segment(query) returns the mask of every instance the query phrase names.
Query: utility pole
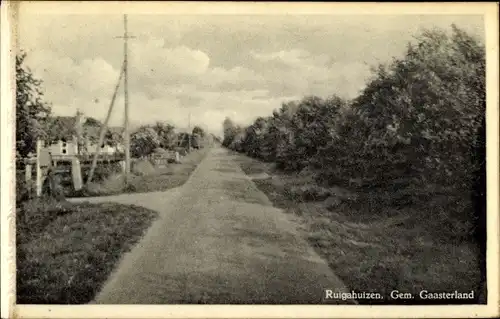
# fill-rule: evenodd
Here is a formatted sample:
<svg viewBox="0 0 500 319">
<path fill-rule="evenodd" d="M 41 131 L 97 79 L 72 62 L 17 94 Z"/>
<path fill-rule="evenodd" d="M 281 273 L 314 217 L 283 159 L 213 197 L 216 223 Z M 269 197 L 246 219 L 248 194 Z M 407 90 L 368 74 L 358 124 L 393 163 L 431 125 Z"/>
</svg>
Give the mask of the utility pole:
<svg viewBox="0 0 500 319">
<path fill-rule="evenodd" d="M 128 85 L 128 38 L 136 38 L 133 36 L 129 36 L 127 26 L 127 15 L 124 15 L 124 35 L 115 37 L 116 38 L 124 38 L 124 56 L 122 68 L 120 70 L 120 75 L 113 94 L 106 118 L 100 131 L 99 142 L 97 145 L 87 182 L 87 186 L 91 181 L 96 167 L 101 145 L 102 145 L 112 111 L 122 76 L 124 79 L 124 100 L 125 106 L 124 129 L 125 155 L 125 174 L 126 182 L 129 182 L 130 168 L 130 134 L 129 130 Z"/>
<path fill-rule="evenodd" d="M 123 18 L 124 24 L 124 33 L 123 37 L 117 37 L 124 39 L 124 133 L 125 155 L 125 179 L 126 183 L 128 183 L 130 175 L 131 162 L 130 155 L 130 140 L 129 117 L 129 109 L 128 86 L 128 39 L 136 37 L 132 36 L 129 36 L 128 32 L 127 23 L 127 15 L 125 14 Z"/>
<path fill-rule="evenodd" d="M 128 39 L 127 20 L 127 16 L 125 13 L 124 18 L 124 109 L 125 115 L 124 124 L 125 134 L 124 138 L 125 146 L 125 180 L 127 184 L 129 182 L 130 168 L 130 142 L 129 121 L 128 88 Z"/>
</svg>

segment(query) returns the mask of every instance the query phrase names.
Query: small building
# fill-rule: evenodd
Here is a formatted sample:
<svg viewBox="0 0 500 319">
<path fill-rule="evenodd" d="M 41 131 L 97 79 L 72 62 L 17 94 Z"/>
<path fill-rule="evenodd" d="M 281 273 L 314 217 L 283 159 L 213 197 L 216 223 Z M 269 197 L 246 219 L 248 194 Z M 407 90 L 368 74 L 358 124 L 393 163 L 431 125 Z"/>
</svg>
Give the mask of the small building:
<svg viewBox="0 0 500 319">
<path fill-rule="evenodd" d="M 80 153 L 78 143 L 74 140 L 66 141 L 64 138 L 48 146 L 49 151 L 52 155 L 61 156 L 72 156 L 90 154 L 95 154 L 97 149 L 97 144 L 93 144 L 86 140 L 84 146 L 80 146 Z M 99 153 L 101 154 L 112 155 L 124 152 L 124 146 L 120 144 L 113 146 L 102 144 Z"/>
<path fill-rule="evenodd" d="M 48 146 L 49 152 L 53 155 L 61 156 L 65 155 L 72 156 L 78 155 L 78 146 L 76 142 L 72 140 L 67 142 L 64 138 Z"/>
<path fill-rule="evenodd" d="M 54 118 L 55 128 L 58 133 L 59 139 L 46 147 L 53 156 L 64 156 L 91 155 L 96 153 L 98 146 L 94 141 L 99 140 L 100 128 L 100 124 L 95 119 L 91 119 L 92 122 L 97 122 L 89 125 L 86 117 L 81 112 L 77 111 L 76 117 L 62 116 Z M 100 148 L 99 153 L 105 155 L 112 155 L 124 152 L 124 146 L 120 143 L 115 142 L 113 146 L 108 141 L 104 141 Z M 123 128 L 111 127 L 108 129 L 112 136 L 119 136 L 123 133 Z"/>
</svg>

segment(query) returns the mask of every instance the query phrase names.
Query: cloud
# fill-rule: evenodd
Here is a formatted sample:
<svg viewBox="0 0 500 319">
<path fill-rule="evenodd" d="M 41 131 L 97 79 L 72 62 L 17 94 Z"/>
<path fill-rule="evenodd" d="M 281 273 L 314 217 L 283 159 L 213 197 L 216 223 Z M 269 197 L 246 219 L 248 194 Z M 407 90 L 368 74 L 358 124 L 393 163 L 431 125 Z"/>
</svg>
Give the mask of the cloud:
<svg viewBox="0 0 500 319">
<path fill-rule="evenodd" d="M 231 91 L 243 88 L 250 89 L 256 89 L 265 86 L 266 79 L 261 75 L 250 69 L 238 66 L 228 69 L 217 67 L 212 68 L 205 73 L 204 76 L 200 77 L 199 82 L 200 86 L 207 88 L 218 89 L 222 91 Z"/>
<path fill-rule="evenodd" d="M 146 43 L 134 43 L 130 49 L 129 77 L 131 90 L 138 90 L 148 95 L 152 98 L 160 98 L 165 88 L 174 84 L 185 83 L 204 75 L 209 68 L 210 62 L 209 56 L 204 52 L 184 46 L 166 47 L 163 39 L 150 37 Z"/>
<path fill-rule="evenodd" d="M 78 89 L 84 90 L 93 95 L 97 95 L 107 91 L 115 85 L 119 75 L 119 70 L 114 69 L 109 63 L 101 58 L 97 58 L 95 59 L 85 59 L 78 67 L 77 65 L 69 75 L 73 77 Z"/>
<path fill-rule="evenodd" d="M 119 71 L 102 58 L 84 59 L 78 63 L 67 57 L 59 57 L 50 51 L 42 50 L 44 51 L 35 51 L 28 55 L 26 62 L 37 77 L 43 80 L 43 85 L 46 99 L 54 104 L 63 105 L 76 110 L 80 100 L 87 100 L 102 99 L 106 96 L 110 96 L 115 86 L 119 76 Z"/>
<path fill-rule="evenodd" d="M 199 50 L 189 48 L 185 46 L 169 47 L 164 46 L 164 40 L 156 38 L 151 38 L 145 43 L 133 43 L 131 46 L 131 64 L 136 70 L 139 73 L 151 75 L 148 71 L 157 69 L 161 72 L 155 74 L 168 74 L 171 76 L 187 76 L 203 74 L 208 68 L 210 60 L 206 53 Z"/>
<path fill-rule="evenodd" d="M 355 97 L 363 88 L 372 66 L 403 54 L 407 43 L 423 27 L 447 27 L 454 22 L 475 35 L 484 35 L 482 16 L 419 16 L 415 15 L 395 16 L 331 16 L 325 15 L 305 16 L 236 15 L 232 16 L 162 15 L 129 15 L 129 31 L 137 37 L 129 41 L 129 89 L 131 121 L 137 125 L 157 121 L 168 121 L 181 127 L 187 127 L 190 111 L 192 116 L 192 125 L 203 125 L 219 133 L 224 117 L 230 116 L 237 122 L 248 123 L 258 116 L 267 116 L 284 101 L 310 95 L 328 96 L 334 94 L 350 98 Z M 20 44 L 28 53 L 27 64 L 43 82 L 47 101 L 52 102 L 54 114 L 73 115 L 78 107 L 89 116 L 104 119 L 118 78 L 123 57 L 123 42 L 115 37 L 123 34 L 123 21 L 120 15 L 52 15 L 20 14 L 19 27 Z M 123 87 L 120 87 L 112 120 L 113 125 L 123 124 Z"/>
<path fill-rule="evenodd" d="M 224 95 L 218 95 L 213 92 L 208 92 L 204 93 L 206 98 L 204 106 L 200 106 L 193 114 L 192 122 L 197 124 L 204 125 L 211 131 L 220 134 L 222 129 L 222 123 L 225 117 L 229 116 L 237 123 L 246 124 L 252 121 L 259 116 L 267 116 L 271 115 L 272 110 L 280 107 L 283 102 L 300 98 L 298 96 L 294 96 L 274 98 L 262 97 L 265 92 L 253 91 L 250 92 L 242 91 Z"/>
<path fill-rule="evenodd" d="M 265 53 L 251 52 L 251 55 L 255 58 L 260 61 L 266 62 L 273 61 L 279 61 L 287 65 L 295 66 L 302 62 L 303 58 L 304 58 L 310 55 L 307 51 L 296 49 L 291 50 L 287 51 L 282 50 L 277 52 Z"/>
<path fill-rule="evenodd" d="M 253 58 L 265 64 L 265 72 L 269 87 L 273 95 L 291 94 L 312 95 L 328 96 L 334 94 L 347 98 L 351 98 L 356 96 L 362 88 L 366 79 L 370 74 L 370 70 L 369 66 L 363 63 L 355 62 L 333 62 L 332 59 L 325 54 L 315 55 L 303 49 L 294 49 L 290 50 L 282 50 L 274 52 L 251 52 Z M 283 75 L 279 77 L 273 76 L 278 73 Z"/>
</svg>

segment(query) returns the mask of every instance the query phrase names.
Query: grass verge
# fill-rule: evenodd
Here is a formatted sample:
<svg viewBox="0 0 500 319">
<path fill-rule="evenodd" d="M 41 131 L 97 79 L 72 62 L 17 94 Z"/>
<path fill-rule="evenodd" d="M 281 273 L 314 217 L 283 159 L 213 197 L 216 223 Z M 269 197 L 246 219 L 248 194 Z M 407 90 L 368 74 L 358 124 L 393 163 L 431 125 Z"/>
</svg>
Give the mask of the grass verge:
<svg viewBox="0 0 500 319">
<path fill-rule="evenodd" d="M 125 193 L 138 193 L 162 191 L 181 186 L 186 182 L 191 174 L 205 156 L 209 148 L 194 151 L 183 157 L 180 163 L 172 163 L 165 167 L 155 167 L 150 171 L 144 174 L 132 174 L 128 185 L 125 185 L 123 174 L 115 174 L 98 183 L 92 183 L 86 190 L 73 194 L 67 197 L 78 197 L 107 196 Z"/>
<path fill-rule="evenodd" d="M 330 267 L 345 283 L 351 289 L 358 292 L 380 292 L 384 297 L 383 301 L 357 300 L 361 304 L 465 304 L 484 303 L 485 294 L 480 278 L 478 254 L 478 246 L 459 238 L 454 238 L 441 232 L 429 221 L 436 218 L 437 212 L 430 211 L 427 218 L 421 218 L 424 207 L 408 206 L 403 208 L 383 207 L 375 214 L 366 210 L 365 197 L 357 196 L 352 205 L 342 205 L 329 210 L 325 201 L 313 201 L 289 192 L 291 185 L 314 186 L 312 181 L 303 176 L 281 173 L 273 169 L 272 165 L 235 153 L 235 158 L 247 175 L 255 176 L 267 174 L 272 177 L 253 179 L 258 188 L 266 194 L 275 206 L 300 217 L 306 227 L 305 236 L 318 253 L 328 262 Z M 474 300 L 424 300 L 419 298 L 419 293 L 423 290 L 434 292 L 467 292 L 474 291 Z M 391 299 L 391 292 L 396 291 L 413 294 L 414 299 Z M 432 198 L 428 200 L 437 202 L 438 198 Z"/>
<path fill-rule="evenodd" d="M 21 304 L 85 304 L 92 300 L 110 274 L 120 257 L 137 242 L 156 217 L 157 213 L 141 207 L 107 203 L 97 204 L 83 203 L 75 204 L 47 199 L 37 199 L 21 203 L 17 210 L 17 302 Z"/>
</svg>

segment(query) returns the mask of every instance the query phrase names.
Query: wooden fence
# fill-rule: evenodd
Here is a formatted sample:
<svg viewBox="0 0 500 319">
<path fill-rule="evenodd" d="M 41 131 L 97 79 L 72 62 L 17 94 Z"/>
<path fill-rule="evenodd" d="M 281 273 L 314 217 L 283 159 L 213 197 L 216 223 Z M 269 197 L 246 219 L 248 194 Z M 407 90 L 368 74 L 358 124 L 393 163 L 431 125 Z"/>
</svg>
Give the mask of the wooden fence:
<svg viewBox="0 0 500 319">
<path fill-rule="evenodd" d="M 151 162 L 154 165 L 158 167 L 166 167 L 169 163 L 180 162 L 180 157 L 179 152 L 173 151 L 166 151 L 165 153 L 159 154 L 153 154 L 140 158 L 143 160 L 147 160 Z"/>
<path fill-rule="evenodd" d="M 76 155 L 72 156 L 64 155 L 51 155 L 52 161 L 53 161 L 53 165 L 56 166 L 60 162 L 66 162 L 71 161 L 72 158 L 77 157 L 80 162 L 81 163 L 92 162 L 94 154 L 86 154 L 84 155 Z M 109 163 L 123 161 L 125 158 L 123 154 L 99 154 L 98 161 L 99 162 L 104 162 Z"/>
<path fill-rule="evenodd" d="M 51 155 L 48 150 L 43 148 L 43 141 L 37 141 L 37 145 L 36 156 L 25 158 L 20 158 L 16 159 L 16 179 L 22 179 L 29 192 L 35 192 L 37 197 L 42 195 L 42 188 L 49 171 L 58 176 L 63 188 L 70 188 L 79 191 L 83 186 L 83 171 L 90 167 L 93 159 L 93 154 L 85 155 Z M 103 154 L 98 157 L 98 165 L 115 165 L 118 163 L 122 164 L 124 157 L 122 154 Z"/>
<path fill-rule="evenodd" d="M 49 172 L 58 176 L 58 179 L 63 189 L 67 190 L 76 191 L 80 190 L 83 186 L 83 181 L 87 174 L 92 164 L 93 158 L 93 154 L 79 155 L 53 155 L 48 152 L 48 149 L 43 148 L 43 142 L 38 140 L 36 155 L 28 158 L 16 159 L 16 177 L 18 181 L 23 180 L 25 187 L 29 188 L 30 193 L 36 193 L 37 196 L 41 196 L 43 186 Z M 165 167 L 172 163 L 179 163 L 182 156 L 178 150 L 169 150 L 162 153 L 149 155 L 132 161 L 132 166 L 138 160 L 147 160 L 157 167 Z M 125 169 L 124 164 L 124 154 L 101 154 L 98 158 L 98 167 L 102 167 L 106 171 L 105 165 L 115 165 L 119 163 L 123 170 Z"/>
</svg>

